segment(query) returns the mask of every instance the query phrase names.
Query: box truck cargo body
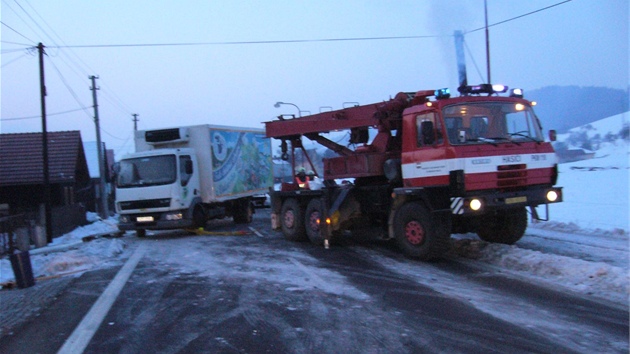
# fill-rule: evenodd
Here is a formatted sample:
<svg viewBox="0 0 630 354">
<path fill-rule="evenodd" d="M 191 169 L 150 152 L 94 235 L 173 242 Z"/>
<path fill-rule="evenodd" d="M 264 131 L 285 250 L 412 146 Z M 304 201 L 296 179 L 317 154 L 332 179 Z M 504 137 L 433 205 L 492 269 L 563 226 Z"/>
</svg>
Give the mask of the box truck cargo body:
<svg viewBox="0 0 630 354">
<path fill-rule="evenodd" d="M 209 220 L 215 218 L 232 217 L 236 223 L 250 223 L 254 211 L 252 203 L 254 197 L 267 192 L 273 181 L 271 161 L 271 144 L 263 129 L 244 128 L 210 125 L 198 125 L 167 129 L 139 131 L 135 132 L 136 153 L 127 155 L 116 165 L 117 175 L 116 208 L 119 215 L 119 229 L 124 230 L 136 230 L 139 236 L 144 236 L 147 230 L 201 227 Z"/>
</svg>

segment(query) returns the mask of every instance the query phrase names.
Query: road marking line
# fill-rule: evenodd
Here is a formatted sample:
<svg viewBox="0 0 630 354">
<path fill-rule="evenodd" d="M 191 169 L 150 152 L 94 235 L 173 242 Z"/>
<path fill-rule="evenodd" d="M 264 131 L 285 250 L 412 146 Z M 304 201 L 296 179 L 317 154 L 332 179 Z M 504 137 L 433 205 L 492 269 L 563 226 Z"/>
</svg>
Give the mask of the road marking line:
<svg viewBox="0 0 630 354">
<path fill-rule="evenodd" d="M 90 310 L 75 329 L 58 352 L 58 354 L 73 353 L 71 354 L 82 353 L 87 346 L 118 296 L 120 292 L 146 251 L 145 243 L 141 243 L 105 290 L 93 305 Z"/>
<path fill-rule="evenodd" d="M 258 231 L 254 228 L 250 226 L 249 229 L 253 232 L 259 237 L 264 238 L 264 236 Z"/>
</svg>

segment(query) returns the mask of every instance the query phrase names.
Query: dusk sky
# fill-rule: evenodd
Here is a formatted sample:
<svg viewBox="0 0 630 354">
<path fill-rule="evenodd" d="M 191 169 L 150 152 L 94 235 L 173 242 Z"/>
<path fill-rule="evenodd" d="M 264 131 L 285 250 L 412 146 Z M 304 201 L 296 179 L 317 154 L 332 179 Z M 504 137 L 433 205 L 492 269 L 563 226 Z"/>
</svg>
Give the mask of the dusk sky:
<svg viewBox="0 0 630 354">
<path fill-rule="evenodd" d="M 1 0 L 1 110 L 0 133 L 41 132 L 38 56 L 33 48 L 40 42 L 46 46 L 45 70 L 48 131 L 80 130 L 84 141 L 95 141 L 90 75 L 99 76 L 96 82 L 103 139 L 119 160 L 123 153 L 133 152 L 133 113 L 139 114 L 138 129 L 154 129 L 186 125 L 209 124 L 264 128 L 262 122 L 274 119 L 278 114 L 298 114 L 294 105 L 273 106 L 278 101 L 294 103 L 305 114 L 318 113 L 321 107 L 341 108 L 344 102 L 372 103 L 387 100 L 399 92 L 458 87 L 453 32 L 459 29 L 465 33 L 467 70 L 469 83 L 487 82 L 483 0 L 360 1 L 356 0 L 285 1 L 135 0 Z M 627 90 L 629 86 L 629 0 L 487 0 L 492 82 L 532 90 L 554 85 L 596 86 Z"/>
</svg>

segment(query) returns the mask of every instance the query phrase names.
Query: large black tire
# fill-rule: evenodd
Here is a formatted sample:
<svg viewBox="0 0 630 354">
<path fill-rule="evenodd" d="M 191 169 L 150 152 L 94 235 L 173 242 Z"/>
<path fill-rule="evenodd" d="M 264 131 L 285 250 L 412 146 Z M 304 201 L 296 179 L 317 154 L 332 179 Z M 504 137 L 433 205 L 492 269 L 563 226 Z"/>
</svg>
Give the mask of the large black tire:
<svg viewBox="0 0 630 354">
<path fill-rule="evenodd" d="M 480 238 L 485 241 L 495 243 L 499 243 L 511 245 L 520 240 L 524 234 L 527 227 L 527 211 L 525 207 L 520 208 L 500 211 L 493 215 L 483 217 L 478 228 L 477 233 Z"/>
<path fill-rule="evenodd" d="M 199 204 L 194 208 L 192 218 L 193 216 L 193 222 L 194 228 L 203 228 L 207 222 L 207 218 L 206 213 L 202 206 Z"/>
<path fill-rule="evenodd" d="M 146 237 L 146 230 L 144 229 L 137 229 L 136 231 L 136 235 L 137 237 L 142 238 Z"/>
<path fill-rule="evenodd" d="M 237 203 L 236 212 L 233 217 L 234 222 L 237 224 L 248 224 L 252 222 L 253 218 L 253 212 L 254 214 L 252 203 L 247 199 L 243 199 L 236 202 Z"/>
<path fill-rule="evenodd" d="M 307 239 L 304 222 L 304 211 L 297 200 L 293 198 L 290 198 L 285 200 L 283 204 L 282 203 L 280 218 L 282 232 L 287 240 L 294 241 L 306 241 Z"/>
<path fill-rule="evenodd" d="M 394 231 L 396 240 L 399 247 L 406 256 L 424 261 L 434 260 L 440 258 L 448 250 L 450 234 L 450 217 L 440 217 L 431 214 L 429 210 L 421 203 L 417 202 L 411 202 L 403 205 L 397 212 L 395 219 Z"/>
<path fill-rule="evenodd" d="M 311 243 L 318 245 L 323 245 L 325 240 L 320 231 L 321 213 L 321 200 L 317 198 L 310 200 L 307 206 L 305 214 L 305 227 L 307 236 Z"/>
</svg>

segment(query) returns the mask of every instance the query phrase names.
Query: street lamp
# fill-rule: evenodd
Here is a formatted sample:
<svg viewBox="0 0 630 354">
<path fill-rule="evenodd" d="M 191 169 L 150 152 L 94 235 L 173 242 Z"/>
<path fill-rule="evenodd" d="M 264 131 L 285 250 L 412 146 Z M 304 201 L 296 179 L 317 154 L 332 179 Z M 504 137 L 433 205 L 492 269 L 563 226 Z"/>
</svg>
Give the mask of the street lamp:
<svg viewBox="0 0 630 354">
<path fill-rule="evenodd" d="M 300 118 L 301 116 L 301 112 L 302 112 L 298 106 L 292 103 L 281 102 L 279 101 L 274 104 L 275 109 L 276 108 L 278 108 L 282 105 L 291 105 L 295 107 L 298 111 L 298 114 Z"/>
</svg>

